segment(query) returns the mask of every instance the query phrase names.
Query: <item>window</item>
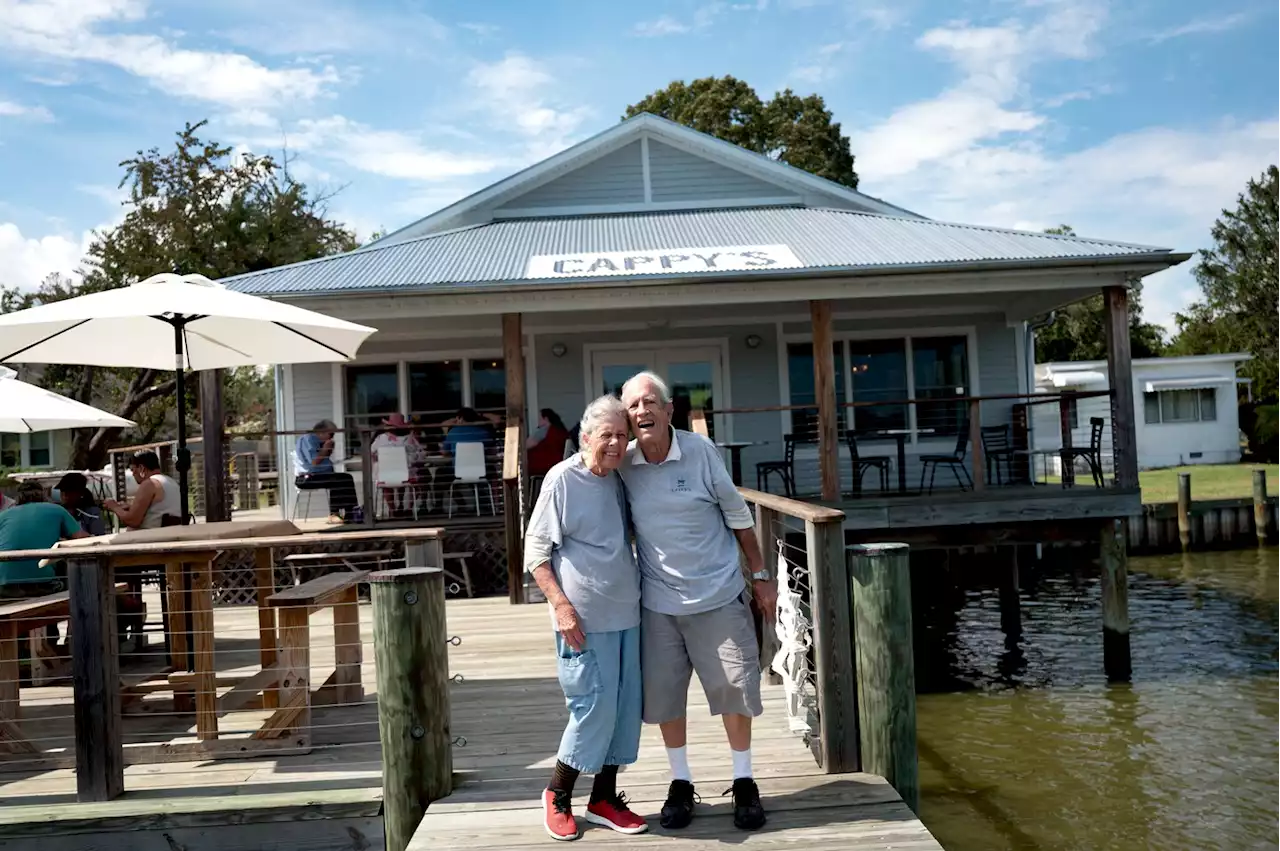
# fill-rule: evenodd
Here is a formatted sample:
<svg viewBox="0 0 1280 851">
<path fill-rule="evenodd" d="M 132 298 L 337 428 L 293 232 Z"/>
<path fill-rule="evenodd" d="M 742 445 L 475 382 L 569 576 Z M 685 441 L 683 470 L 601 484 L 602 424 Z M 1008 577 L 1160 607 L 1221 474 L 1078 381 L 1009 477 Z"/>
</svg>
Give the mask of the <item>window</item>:
<svg viewBox="0 0 1280 851">
<path fill-rule="evenodd" d="M 1144 393 L 1144 420 L 1146 424 L 1201 422 L 1216 421 L 1216 390 L 1212 388 L 1172 390 L 1149 392 Z"/>
<path fill-rule="evenodd" d="M 28 435 L 28 467 L 49 467 L 51 463 L 50 432 L 34 432 Z"/>
<path fill-rule="evenodd" d="M 935 338 L 913 338 L 911 342 L 914 378 L 914 398 L 943 400 L 966 396 L 969 391 L 967 341 L 965 337 L 939 337 Z M 932 429 L 935 435 L 957 435 L 961 423 L 967 416 L 966 403 L 954 401 L 927 402 L 917 404 L 917 429 Z"/>
<path fill-rule="evenodd" d="M 14 433 L 0 433 L 0 467 L 13 469 L 22 468 L 21 435 Z"/>
<path fill-rule="evenodd" d="M 1079 427 L 1079 420 L 1078 399 L 1071 398 L 1067 400 L 1068 418 L 1069 429 L 1074 430 Z"/>
<path fill-rule="evenodd" d="M 838 427 L 842 440 L 846 426 L 853 428 L 860 440 L 876 438 L 876 432 L 918 428 L 926 437 L 956 435 L 960 423 L 967 419 L 966 403 L 953 400 L 970 394 L 968 337 L 964 336 L 840 340 L 834 343 L 837 403 L 843 406 L 847 397 L 858 403 L 878 403 L 843 408 Z M 815 405 L 812 343 L 795 342 L 787 346 L 791 405 Z M 816 408 L 791 411 L 792 433 L 806 440 L 816 439 Z M 913 425 L 910 409 L 902 400 L 919 399 Z"/>
<path fill-rule="evenodd" d="M 888 340 L 852 340 L 848 342 L 853 401 L 858 403 L 875 402 L 900 402 L 910 396 L 907 369 L 906 339 Z M 859 435 L 885 430 L 906 429 L 909 425 L 907 404 L 885 404 L 851 408 L 852 427 Z"/>
<path fill-rule="evenodd" d="M 463 361 L 459 360 L 422 363 L 412 363 L 408 365 L 409 383 L 409 413 L 431 419 L 436 415 L 442 420 L 451 417 L 463 404 Z"/>
<path fill-rule="evenodd" d="M 788 345 L 788 363 L 791 405 L 816 405 L 817 400 L 815 389 L 813 347 L 811 343 L 793 343 Z M 817 411 L 816 407 L 791 410 L 792 433 L 799 442 L 813 442 L 817 440 Z M 846 389 L 844 379 L 844 343 L 838 341 L 833 344 L 835 366 L 837 403 L 843 405 L 846 400 Z M 839 417 L 838 421 L 839 437 L 843 440 L 844 426 L 843 417 Z"/>
<path fill-rule="evenodd" d="M 345 427 L 348 431 L 348 452 L 356 452 L 362 446 L 362 436 L 359 430 L 376 427 L 382 418 L 399 410 L 400 401 L 397 364 L 383 365 L 350 366 L 345 369 Z"/>
<path fill-rule="evenodd" d="M 502 359 L 474 359 L 470 361 L 471 406 L 481 412 L 504 412 L 506 403 L 505 396 L 505 365 Z"/>
</svg>

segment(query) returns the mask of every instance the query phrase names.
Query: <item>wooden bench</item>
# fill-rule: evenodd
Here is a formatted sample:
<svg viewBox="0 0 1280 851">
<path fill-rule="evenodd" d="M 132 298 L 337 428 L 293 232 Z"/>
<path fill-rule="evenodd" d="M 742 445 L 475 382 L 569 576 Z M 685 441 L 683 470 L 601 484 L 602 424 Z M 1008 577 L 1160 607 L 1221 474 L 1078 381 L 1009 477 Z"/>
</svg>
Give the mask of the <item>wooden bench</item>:
<svg viewBox="0 0 1280 851">
<path fill-rule="evenodd" d="M 342 565 L 352 572 L 382 569 L 382 561 L 391 559 L 393 555 L 392 549 L 373 549 L 360 551 L 317 553 L 300 553 L 288 555 L 280 561 L 290 569 L 294 585 L 316 578 L 300 576 L 299 571 L 308 567 L 317 567 Z M 368 567 L 371 562 L 373 567 Z"/>
<path fill-rule="evenodd" d="M 64 591 L 39 597 L 0 602 L 0 749 L 30 753 L 39 751 L 21 735 L 18 725 L 20 718 L 20 634 L 27 633 L 30 650 L 31 682 L 33 686 L 43 685 L 57 678 L 63 665 L 48 636 L 48 626 L 70 619 L 70 592 Z M 116 583 L 115 588 L 118 593 L 129 590 L 126 583 Z"/>
<path fill-rule="evenodd" d="M 269 596 L 265 602 L 278 614 L 277 655 L 269 687 L 278 687 L 278 708 L 254 735 L 255 739 L 278 738 L 291 729 L 298 730 L 299 736 L 309 738 L 310 712 L 312 701 L 309 617 L 314 612 L 330 606 L 333 610 L 335 671 L 317 691 L 331 691 L 334 704 L 358 703 L 363 697 L 361 674 L 362 653 L 360 631 L 358 586 L 370 571 L 324 574 L 302 584 L 284 589 Z"/>
</svg>

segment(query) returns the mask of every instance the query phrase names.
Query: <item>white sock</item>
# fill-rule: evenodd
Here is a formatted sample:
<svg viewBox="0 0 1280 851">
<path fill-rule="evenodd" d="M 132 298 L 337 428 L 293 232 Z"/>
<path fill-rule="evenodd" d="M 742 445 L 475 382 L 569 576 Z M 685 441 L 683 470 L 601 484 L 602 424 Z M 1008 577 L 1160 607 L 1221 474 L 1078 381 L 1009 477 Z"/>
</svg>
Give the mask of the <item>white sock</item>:
<svg viewBox="0 0 1280 851">
<path fill-rule="evenodd" d="M 692 783 L 692 777 L 687 754 L 687 745 L 677 748 L 670 748 L 666 749 L 673 780 L 683 780 Z"/>
<path fill-rule="evenodd" d="M 734 779 L 749 778 L 753 777 L 752 770 L 752 756 L 750 748 L 746 750 L 740 751 L 731 749 L 733 765 L 733 775 Z"/>
</svg>

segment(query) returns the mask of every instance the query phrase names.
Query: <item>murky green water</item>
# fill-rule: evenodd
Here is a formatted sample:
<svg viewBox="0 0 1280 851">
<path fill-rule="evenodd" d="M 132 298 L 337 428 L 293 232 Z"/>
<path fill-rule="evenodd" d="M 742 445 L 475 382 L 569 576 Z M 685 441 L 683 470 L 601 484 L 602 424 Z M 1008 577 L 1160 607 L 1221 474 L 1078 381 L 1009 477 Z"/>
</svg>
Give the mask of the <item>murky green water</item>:
<svg viewBox="0 0 1280 851">
<path fill-rule="evenodd" d="M 1023 637 L 1014 645 L 1001 632 L 995 576 L 974 563 L 916 567 L 914 580 L 922 818 L 948 851 L 1092 849 L 1248 849 L 1277 847 L 1277 549 L 1130 559 L 1133 685 L 1108 686 L 1103 675 L 1098 572 L 1083 554 L 1056 566 L 1022 564 Z"/>
</svg>

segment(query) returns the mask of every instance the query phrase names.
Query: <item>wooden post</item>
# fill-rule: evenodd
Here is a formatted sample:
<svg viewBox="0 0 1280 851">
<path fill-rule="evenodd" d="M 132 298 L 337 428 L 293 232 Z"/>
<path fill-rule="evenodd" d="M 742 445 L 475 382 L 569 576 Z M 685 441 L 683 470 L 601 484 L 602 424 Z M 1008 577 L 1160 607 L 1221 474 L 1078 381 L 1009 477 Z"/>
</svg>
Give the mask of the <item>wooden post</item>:
<svg viewBox="0 0 1280 851">
<path fill-rule="evenodd" d="M 885 777 L 912 810 L 917 812 L 919 791 L 909 552 L 906 544 L 890 543 L 853 546 L 849 550 L 849 572 L 852 584 L 858 701 L 862 770 Z"/>
<path fill-rule="evenodd" d="M 811 314 L 814 369 L 815 396 L 818 409 L 818 450 L 822 500 L 832 501 L 839 500 L 839 454 L 837 420 L 841 412 L 836 407 L 835 373 L 832 332 L 831 303 L 825 300 L 814 300 L 810 302 Z"/>
<path fill-rule="evenodd" d="M 1254 469 L 1253 474 L 1253 505 L 1255 530 L 1258 546 L 1266 545 L 1269 533 L 1266 473 L 1265 469 Z"/>
<path fill-rule="evenodd" d="M 1059 410 L 1061 438 L 1061 455 L 1060 459 L 1062 484 L 1065 488 L 1074 485 L 1074 465 L 1070 450 L 1073 446 L 1073 434 L 1070 422 L 1071 399 L 1068 393 L 1064 393 L 1059 400 Z"/>
<path fill-rule="evenodd" d="M 364 525 L 368 527 L 374 527 L 378 507 L 372 445 L 375 434 L 370 430 L 364 432 L 361 437 L 362 442 L 361 451 L 363 517 Z M 332 505 L 329 512 L 332 514 Z"/>
<path fill-rule="evenodd" d="M 437 568 L 443 568 L 443 556 L 440 539 L 436 537 L 405 541 L 405 567 L 410 568 L 428 567 Z"/>
<path fill-rule="evenodd" d="M 442 568 L 411 567 L 400 570 L 382 571 L 370 575 L 380 737 L 382 752 L 386 851 L 405 851 L 430 803 L 452 792 L 452 748 L 444 578 Z"/>
<path fill-rule="evenodd" d="M 216 555 L 211 553 L 196 560 L 185 564 L 191 583 L 190 599 L 192 639 L 194 650 L 196 720 L 197 738 L 201 741 L 218 739 L 218 725 L 212 601 L 212 563 Z"/>
<path fill-rule="evenodd" d="M 763 565 L 776 582 L 778 574 L 778 557 L 777 512 L 756 503 L 755 508 L 757 539 L 760 545 Z M 760 627 L 761 631 L 760 651 L 763 680 L 768 684 L 776 685 L 781 683 L 781 676 L 774 672 L 771 665 L 779 647 L 776 630 L 761 613 Z"/>
<path fill-rule="evenodd" d="M 362 652 L 360 626 L 358 586 L 352 586 L 344 592 L 341 599 L 333 605 L 333 629 L 335 649 L 335 668 L 333 677 L 335 701 L 340 706 L 355 704 L 363 698 L 361 674 Z"/>
<path fill-rule="evenodd" d="M 1192 540 L 1192 532 L 1190 511 L 1191 507 L 1191 481 L 1189 473 L 1178 473 L 1177 503 L 1177 518 L 1179 537 L 1181 547 L 1184 552 L 1190 548 Z"/>
<path fill-rule="evenodd" d="M 506 430 L 504 448 L 504 517 L 509 601 L 513 604 L 523 603 L 525 599 L 523 560 L 523 547 L 524 513 L 521 496 L 527 492 L 527 466 L 524 462 L 526 430 L 526 371 L 523 348 L 522 315 L 518 313 L 502 314 L 503 351 L 505 375 L 505 400 Z"/>
<path fill-rule="evenodd" d="M 839 520 L 820 522 L 806 520 L 806 549 L 810 580 L 816 680 L 818 684 L 820 756 L 825 773 L 844 773 L 858 770 L 859 760 L 856 698 L 853 661 L 850 646 L 853 637 L 848 592 L 848 576 L 844 553 L 843 522 Z"/>
<path fill-rule="evenodd" d="M 200 408 L 202 429 L 202 481 L 206 522 L 230 521 L 231 515 L 226 485 L 226 461 L 224 454 L 223 370 L 204 370 L 199 373 Z"/>
<path fill-rule="evenodd" d="M 1009 556 L 1008 562 L 1001 571 L 999 589 L 999 599 L 1001 627 L 1007 638 L 1013 639 L 1021 636 L 1020 599 L 1020 585 L 1018 551 L 1018 544 L 1008 546 Z"/>
<path fill-rule="evenodd" d="M 986 486 L 984 450 L 981 438 L 981 424 L 980 399 L 970 399 L 968 413 L 971 447 L 972 476 L 975 491 L 984 491 Z"/>
<path fill-rule="evenodd" d="M 1108 370 L 1112 404 L 1112 442 L 1113 462 L 1117 487 L 1122 488 L 1139 488 L 1136 430 L 1136 419 L 1129 330 L 1128 291 L 1123 285 L 1103 288 L 1104 300 L 1107 307 L 1106 330 Z"/>
<path fill-rule="evenodd" d="M 1128 682 L 1131 678 L 1131 664 L 1128 603 L 1126 535 L 1122 520 L 1117 519 L 1105 522 L 1102 528 L 1100 558 L 1103 629 L 1104 669 L 1109 682 Z"/>
<path fill-rule="evenodd" d="M 277 643 L 275 610 L 267 604 L 267 598 L 275 592 L 274 567 L 274 554 L 272 548 L 259 548 L 254 550 L 256 597 L 258 612 L 260 659 L 261 669 L 266 670 L 275 666 L 277 658 Z M 279 707 L 278 680 L 267 685 L 263 692 L 263 709 L 275 709 Z"/>
<path fill-rule="evenodd" d="M 88 556 L 69 559 L 68 571 L 73 688 L 77 800 L 81 802 L 100 802 L 112 800 L 124 791 L 122 717 L 113 569 L 110 559 Z"/>
</svg>

